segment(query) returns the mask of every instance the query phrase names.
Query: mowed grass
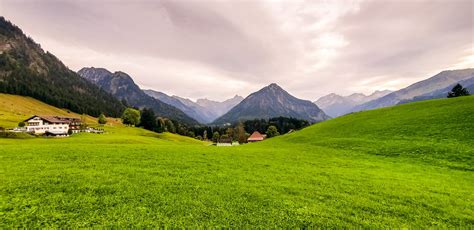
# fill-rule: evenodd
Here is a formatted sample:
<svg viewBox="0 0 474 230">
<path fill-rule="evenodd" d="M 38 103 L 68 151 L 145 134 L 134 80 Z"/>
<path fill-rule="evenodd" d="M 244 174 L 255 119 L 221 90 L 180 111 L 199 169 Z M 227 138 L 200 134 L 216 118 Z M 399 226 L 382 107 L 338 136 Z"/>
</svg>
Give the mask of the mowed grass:
<svg viewBox="0 0 474 230">
<path fill-rule="evenodd" d="M 157 226 L 268 227 L 359 227 L 382 228 L 396 227 L 421 228 L 433 227 L 470 229 L 474 227 L 474 160 L 474 96 L 461 98 L 427 101 L 353 114 L 311 126 L 301 131 L 260 142 L 236 147 L 216 147 L 191 139 L 170 134 L 157 134 L 136 128 L 122 127 L 106 127 L 109 132 L 102 135 L 82 134 L 62 139 L 0 139 L 0 227 L 26 227 Z"/>
</svg>

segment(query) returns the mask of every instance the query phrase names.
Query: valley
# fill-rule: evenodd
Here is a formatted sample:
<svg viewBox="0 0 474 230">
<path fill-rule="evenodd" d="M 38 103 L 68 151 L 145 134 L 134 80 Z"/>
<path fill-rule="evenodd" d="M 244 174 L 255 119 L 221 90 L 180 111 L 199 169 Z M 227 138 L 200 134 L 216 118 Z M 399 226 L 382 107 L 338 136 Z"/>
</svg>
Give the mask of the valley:
<svg viewBox="0 0 474 230">
<path fill-rule="evenodd" d="M 227 148 L 208 146 L 203 142 L 169 133 L 159 134 L 137 128 L 118 126 L 105 126 L 107 133 L 100 135 L 81 133 L 65 139 L 0 139 L 0 157 L 2 164 L 0 180 L 1 206 L 0 225 L 4 227 L 162 226 L 281 227 L 287 228 L 311 226 L 332 227 L 415 228 L 438 227 L 445 228 L 474 226 L 474 209 L 472 205 L 474 184 L 473 176 L 474 134 L 473 130 L 474 96 L 412 103 L 383 109 L 357 113 L 313 125 L 300 131 L 256 143 Z"/>
<path fill-rule="evenodd" d="M 2 1 L 0 9 L 0 229 L 31 228 L 125 228 L 352 229 L 474 229 L 474 94 L 474 59 L 472 53 L 472 6 L 463 2 L 399 2 L 357 1 L 352 3 L 332 1 L 272 1 L 268 2 L 218 1 L 135 1 L 124 4 L 111 1 L 31 1 Z"/>
</svg>

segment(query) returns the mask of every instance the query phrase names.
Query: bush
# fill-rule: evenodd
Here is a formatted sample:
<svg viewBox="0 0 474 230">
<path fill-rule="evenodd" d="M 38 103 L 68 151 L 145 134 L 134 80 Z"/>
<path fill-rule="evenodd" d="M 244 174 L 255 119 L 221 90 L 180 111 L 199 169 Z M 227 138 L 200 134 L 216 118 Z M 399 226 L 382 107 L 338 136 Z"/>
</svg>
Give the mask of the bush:
<svg viewBox="0 0 474 230">
<path fill-rule="evenodd" d="M 270 125 L 272 126 L 269 126 L 266 132 L 267 137 L 269 138 L 274 137 L 280 135 L 276 126 Z"/>
<path fill-rule="evenodd" d="M 98 123 L 102 125 L 107 123 L 107 120 L 104 114 L 102 113 L 101 113 L 98 118 Z"/>
</svg>

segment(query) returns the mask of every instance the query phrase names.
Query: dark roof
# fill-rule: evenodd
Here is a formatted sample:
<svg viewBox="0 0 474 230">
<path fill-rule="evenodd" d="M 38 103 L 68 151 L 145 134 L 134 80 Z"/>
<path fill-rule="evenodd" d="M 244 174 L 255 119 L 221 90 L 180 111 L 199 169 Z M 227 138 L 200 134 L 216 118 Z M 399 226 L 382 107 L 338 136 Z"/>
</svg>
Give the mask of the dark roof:
<svg viewBox="0 0 474 230">
<path fill-rule="evenodd" d="M 218 143 L 232 143 L 232 138 L 230 137 L 224 138 L 220 137 L 222 138 L 219 138 Z"/>
<path fill-rule="evenodd" d="M 82 120 L 79 118 L 74 117 L 56 116 L 51 116 L 39 115 L 35 115 L 25 120 L 26 121 L 27 121 L 35 117 L 38 117 L 42 119 L 51 123 L 68 123 L 75 122 L 79 122 Z"/>
</svg>

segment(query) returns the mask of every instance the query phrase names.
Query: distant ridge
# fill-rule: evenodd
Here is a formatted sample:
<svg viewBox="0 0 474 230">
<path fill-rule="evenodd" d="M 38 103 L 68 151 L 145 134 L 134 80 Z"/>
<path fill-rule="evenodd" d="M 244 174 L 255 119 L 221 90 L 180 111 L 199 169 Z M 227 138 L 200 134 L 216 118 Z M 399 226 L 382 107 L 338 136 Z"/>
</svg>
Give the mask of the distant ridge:
<svg viewBox="0 0 474 230">
<path fill-rule="evenodd" d="M 165 103 L 173 106 L 179 109 L 192 118 L 203 124 L 208 123 L 212 121 L 212 117 L 209 112 L 206 111 L 206 109 L 201 107 L 195 103 L 188 99 L 182 98 L 175 96 L 170 96 L 164 93 L 153 90 L 143 90 L 146 94 Z M 189 102 L 185 101 L 188 100 Z"/>
<path fill-rule="evenodd" d="M 222 102 L 214 101 L 206 99 L 199 99 L 195 102 L 189 99 L 177 96 L 170 96 L 164 93 L 158 91 L 152 90 L 142 90 L 147 94 L 159 100 L 175 107 L 181 110 L 189 116 L 193 118 L 203 124 L 207 124 L 210 123 L 220 116 L 227 112 L 233 107 L 242 101 L 244 99 L 240 96 L 236 95 L 232 98 L 226 100 Z"/>
<path fill-rule="evenodd" d="M 279 116 L 290 117 L 307 120 L 312 123 L 323 121 L 330 118 L 317 106 L 309 101 L 299 99 L 291 95 L 276 84 L 273 83 L 250 95 L 224 115 L 217 119 L 212 123 L 217 124 L 234 123 L 243 120 L 247 120 L 259 118 L 266 119 Z"/>
<path fill-rule="evenodd" d="M 471 69 L 453 70 L 442 71 L 434 76 L 425 80 L 420 81 L 400 90 L 391 93 L 385 96 L 375 100 L 373 100 L 355 107 L 350 111 L 354 112 L 355 111 L 368 110 L 390 106 L 394 105 L 415 99 L 417 97 L 431 93 L 440 90 L 467 79 L 474 77 L 474 68 Z"/>
<path fill-rule="evenodd" d="M 195 125 L 199 123 L 196 120 L 190 117 L 180 110 L 175 107 L 154 98 L 148 95 L 139 88 L 128 74 L 118 71 L 113 73 L 103 68 L 97 68 L 92 67 L 88 68 L 82 68 L 78 73 L 79 75 L 115 96 L 117 99 L 126 101 L 127 104 L 140 108 L 151 108 L 155 113 L 158 116 L 166 117 L 190 125 Z"/>
<path fill-rule="evenodd" d="M 381 97 L 387 95 L 393 91 L 387 90 L 382 91 L 377 91 L 367 96 L 361 93 L 355 93 L 347 96 L 343 96 L 336 94 L 332 93 L 327 95 L 320 98 L 316 101 L 314 103 L 320 107 L 325 113 L 332 117 L 336 117 L 341 116 L 349 112 L 356 106 Z"/>
<path fill-rule="evenodd" d="M 465 88 L 467 88 L 470 93 L 470 94 L 474 94 L 474 74 L 473 77 L 454 83 L 447 87 L 437 90 L 419 96 L 413 97 L 415 98 L 400 101 L 398 104 L 402 104 L 417 101 L 427 100 L 432 99 L 441 98 L 445 98 L 455 85 L 459 83 L 460 84 Z"/>
</svg>

